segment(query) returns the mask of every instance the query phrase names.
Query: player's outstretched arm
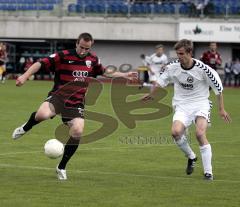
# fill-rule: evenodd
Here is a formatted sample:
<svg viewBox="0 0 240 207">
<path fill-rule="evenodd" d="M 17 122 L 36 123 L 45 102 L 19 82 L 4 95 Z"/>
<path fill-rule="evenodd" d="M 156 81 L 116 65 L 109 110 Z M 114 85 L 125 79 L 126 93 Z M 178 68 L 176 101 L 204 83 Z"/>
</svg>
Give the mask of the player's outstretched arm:
<svg viewBox="0 0 240 207">
<path fill-rule="evenodd" d="M 30 77 L 37 72 L 38 72 L 41 67 L 41 64 L 38 62 L 34 63 L 23 75 L 19 76 L 16 80 L 16 86 L 22 86 L 28 79 Z"/>
<path fill-rule="evenodd" d="M 142 101 L 146 102 L 145 101 L 153 100 L 156 93 L 158 87 L 160 87 L 160 86 L 157 82 L 153 81 L 152 82 L 153 86 L 151 88 L 150 93 L 147 94 L 143 96 Z"/>
<path fill-rule="evenodd" d="M 227 123 L 230 123 L 231 122 L 231 118 L 229 114 L 225 111 L 224 106 L 223 94 L 221 92 L 218 96 L 217 94 L 217 99 L 219 110 L 219 114 L 222 119 Z"/>
<path fill-rule="evenodd" d="M 104 75 L 106 77 L 113 77 L 111 78 L 118 77 L 122 77 L 132 80 L 137 79 L 138 75 L 139 74 L 135 71 L 128 72 L 124 73 L 116 71 L 116 72 L 113 73 L 109 72 L 111 73 L 105 72 Z"/>
</svg>

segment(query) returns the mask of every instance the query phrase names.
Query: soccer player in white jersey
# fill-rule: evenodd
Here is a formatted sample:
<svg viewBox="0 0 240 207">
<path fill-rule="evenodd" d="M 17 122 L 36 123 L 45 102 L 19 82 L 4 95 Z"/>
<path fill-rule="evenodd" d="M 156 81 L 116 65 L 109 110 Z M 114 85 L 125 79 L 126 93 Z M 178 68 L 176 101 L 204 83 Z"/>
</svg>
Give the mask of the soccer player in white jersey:
<svg viewBox="0 0 240 207">
<path fill-rule="evenodd" d="M 155 49 L 155 53 L 150 56 L 146 56 L 145 59 L 146 64 L 149 68 L 148 75 L 149 73 L 149 79 L 151 83 L 154 79 L 154 76 L 157 75 L 162 74 L 164 70 L 164 68 L 168 62 L 168 58 L 167 57 L 164 53 L 164 46 L 161 44 L 157 45 L 156 45 Z M 143 86 L 148 86 L 152 87 L 152 84 L 143 84 Z"/>
<path fill-rule="evenodd" d="M 199 60 L 192 58 L 193 44 L 190 40 L 183 39 L 175 44 L 174 48 L 179 59 L 167 65 L 166 69 L 162 75 L 155 76 L 155 88 L 151 93 L 144 96 L 143 100 L 149 100 L 153 98 L 157 86 L 164 87 L 170 83 L 174 83 L 174 96 L 172 102 L 173 108 L 175 112 L 173 117 L 172 130 L 172 135 L 177 145 L 184 153 L 188 157 L 188 161 L 186 171 L 188 175 L 192 174 L 197 157 L 191 148 L 186 138 L 185 131 L 192 123 L 195 123 L 196 131 L 196 137 L 199 143 L 200 150 L 204 172 L 204 178 L 207 180 L 213 180 L 212 163 L 211 165 L 212 153 L 211 146 L 208 141 L 206 135 L 206 131 L 208 126 L 209 110 L 210 109 L 208 97 L 209 97 L 209 86 L 212 88 L 217 97 L 219 114 L 227 123 L 231 122 L 231 118 L 225 110 L 224 108 L 223 93 L 222 95 L 223 87 L 221 81 L 217 73 L 211 68 Z"/>
</svg>

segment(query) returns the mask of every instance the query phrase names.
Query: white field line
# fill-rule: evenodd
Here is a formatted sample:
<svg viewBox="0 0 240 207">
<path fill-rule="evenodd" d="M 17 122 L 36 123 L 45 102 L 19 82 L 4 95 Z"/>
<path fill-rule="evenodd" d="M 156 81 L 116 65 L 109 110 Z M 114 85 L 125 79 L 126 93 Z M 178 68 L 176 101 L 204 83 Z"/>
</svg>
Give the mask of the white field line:
<svg viewBox="0 0 240 207">
<path fill-rule="evenodd" d="M 89 174 L 90 173 L 95 174 L 108 175 L 126 177 L 126 176 L 131 177 L 138 177 L 142 178 L 159 179 L 165 179 L 186 180 L 190 181 L 189 180 L 193 181 L 194 179 L 195 181 L 197 180 L 192 177 L 180 177 L 162 176 L 158 176 L 142 174 L 124 173 L 101 171 L 82 170 L 67 170 L 76 174 L 80 174 L 85 173 Z M 51 171 L 55 171 L 55 168 L 42 167 L 34 166 L 23 166 L 19 165 L 7 164 L 2 163 L 1 165 L 0 163 L 0 167 L 11 168 L 15 168 L 33 170 L 42 170 Z M 234 183 L 240 183 L 240 180 L 218 180 L 216 179 L 212 182 L 217 182 Z M 209 181 L 205 181 L 203 182 L 207 182 Z"/>
<path fill-rule="evenodd" d="M 127 150 L 133 149 L 135 150 L 139 148 L 143 148 L 152 147 L 152 145 L 148 144 L 150 145 L 145 144 L 147 145 L 137 145 L 134 144 L 130 145 L 130 147 L 107 147 L 91 148 L 79 148 L 79 151 L 97 150 L 103 150 L 118 151 L 124 149 L 129 149 Z M 4 153 L 0 153 L 0 156 L 14 155 L 21 154 L 27 154 L 42 153 L 45 151 L 43 150 L 41 151 L 37 150 L 35 151 L 28 151 L 14 152 Z M 175 146 L 175 144 L 172 145 L 168 144 L 166 145 L 158 145 L 160 148 L 160 146 L 162 147 Z"/>
<path fill-rule="evenodd" d="M 174 147 L 177 145 L 173 144 L 125 144 L 128 146 L 124 147 L 115 147 L 117 146 L 111 147 L 90 147 L 86 148 L 82 147 L 79 148 L 79 151 L 83 151 L 98 150 L 105 150 L 114 151 L 118 151 L 126 149 L 131 150 L 135 150 L 139 148 L 143 148 L 158 147 Z M 14 152 L 0 153 L 0 156 L 16 155 L 19 154 L 29 154 L 42 153 L 45 151 L 43 150 L 37 150 L 35 151 L 26 151 Z M 240 157 L 236 155 L 222 155 L 219 157 L 231 157 L 235 158 L 236 157 Z M 220 143 L 218 142 L 210 142 L 213 143 Z M 191 144 L 193 145 L 197 145 L 197 143 L 195 144 Z M 124 145 L 123 143 L 122 145 Z"/>
<path fill-rule="evenodd" d="M 164 144 L 160 143 L 149 143 L 145 144 L 139 143 L 139 144 L 135 142 L 131 143 L 121 143 L 120 141 L 117 143 L 115 144 L 124 145 L 132 146 L 136 146 L 140 147 L 139 146 L 143 147 L 146 146 L 159 146 L 157 147 L 162 146 L 164 147 L 169 146 L 175 146 L 175 145 L 172 140 L 171 143 Z M 230 140 L 222 141 L 211 141 L 211 136 L 209 140 L 210 144 L 227 143 L 229 144 L 234 143 L 239 143 L 240 145 L 240 141 L 239 140 L 235 140 L 229 141 Z M 3 145 L 11 145 L 15 143 L 11 142 L 4 142 L 6 143 L 1 143 L 1 147 Z M 192 145 L 198 145 L 197 141 L 195 140 L 197 139 L 194 139 L 194 143 L 189 143 Z M 81 144 L 84 145 L 89 145 L 87 144 Z"/>
</svg>

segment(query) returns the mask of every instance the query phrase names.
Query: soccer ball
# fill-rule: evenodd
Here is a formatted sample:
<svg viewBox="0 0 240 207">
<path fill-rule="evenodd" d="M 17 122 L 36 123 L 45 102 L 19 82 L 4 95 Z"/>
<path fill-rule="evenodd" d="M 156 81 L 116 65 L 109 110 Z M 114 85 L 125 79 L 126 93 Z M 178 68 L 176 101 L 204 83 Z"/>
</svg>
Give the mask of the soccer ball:
<svg viewBox="0 0 240 207">
<path fill-rule="evenodd" d="M 59 140 L 55 139 L 51 139 L 47 141 L 44 146 L 44 152 L 46 156 L 52 159 L 55 159 L 63 155 L 64 149 L 64 145 Z"/>
</svg>

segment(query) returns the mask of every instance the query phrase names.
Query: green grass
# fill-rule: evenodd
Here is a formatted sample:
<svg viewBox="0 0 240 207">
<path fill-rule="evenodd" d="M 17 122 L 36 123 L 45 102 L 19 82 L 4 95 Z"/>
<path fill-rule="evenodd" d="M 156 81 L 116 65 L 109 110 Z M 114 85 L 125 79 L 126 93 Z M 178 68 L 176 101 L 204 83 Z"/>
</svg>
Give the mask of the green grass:
<svg viewBox="0 0 240 207">
<path fill-rule="evenodd" d="M 136 129 L 129 129 L 119 121 L 110 104 L 110 84 L 105 84 L 102 95 L 95 105 L 87 108 L 91 111 L 108 114 L 119 122 L 118 129 L 112 134 L 105 138 L 89 144 L 82 144 L 68 165 L 68 181 L 60 182 L 56 179 L 55 168 L 59 160 L 48 159 L 43 152 L 43 145 L 48 139 L 53 138 L 55 129 L 61 122 L 58 117 L 40 124 L 33 129 L 21 139 L 14 142 L 11 138 L 12 131 L 19 125 L 23 123 L 45 98 L 51 87 L 51 82 L 30 81 L 21 88 L 16 88 L 14 81 L 8 81 L 0 86 L 0 121 L 1 125 L 0 136 L 0 206 L 19 206 L 29 207 L 40 206 L 48 207 L 59 206 L 80 206 L 89 207 L 142 206 L 181 207 L 191 206 L 196 207 L 204 206 L 219 207 L 238 207 L 240 202 L 239 192 L 240 186 L 240 173 L 239 150 L 240 146 L 239 133 L 239 125 L 240 121 L 239 110 L 240 101 L 238 89 L 225 89 L 225 106 L 232 116 L 233 122 L 229 125 L 225 124 L 218 116 L 215 105 L 212 114 L 212 126 L 207 133 L 213 149 L 213 161 L 215 180 L 211 182 L 207 182 L 202 179 L 202 170 L 201 159 L 197 164 L 195 172 L 190 177 L 184 174 L 186 159 L 173 143 L 170 138 L 170 131 L 172 114 L 162 119 L 150 121 L 138 121 Z M 84 133 L 88 134 L 99 128 L 100 124 L 87 120 Z M 150 137 L 158 138 L 159 144 L 136 144 L 138 136 L 141 142 Z M 191 144 L 200 159 L 199 149 L 194 136 L 194 128 L 191 128 Z M 168 87 L 168 95 L 162 100 L 166 104 L 171 105 L 172 88 Z M 211 98 L 215 104 L 215 96 Z"/>
</svg>

